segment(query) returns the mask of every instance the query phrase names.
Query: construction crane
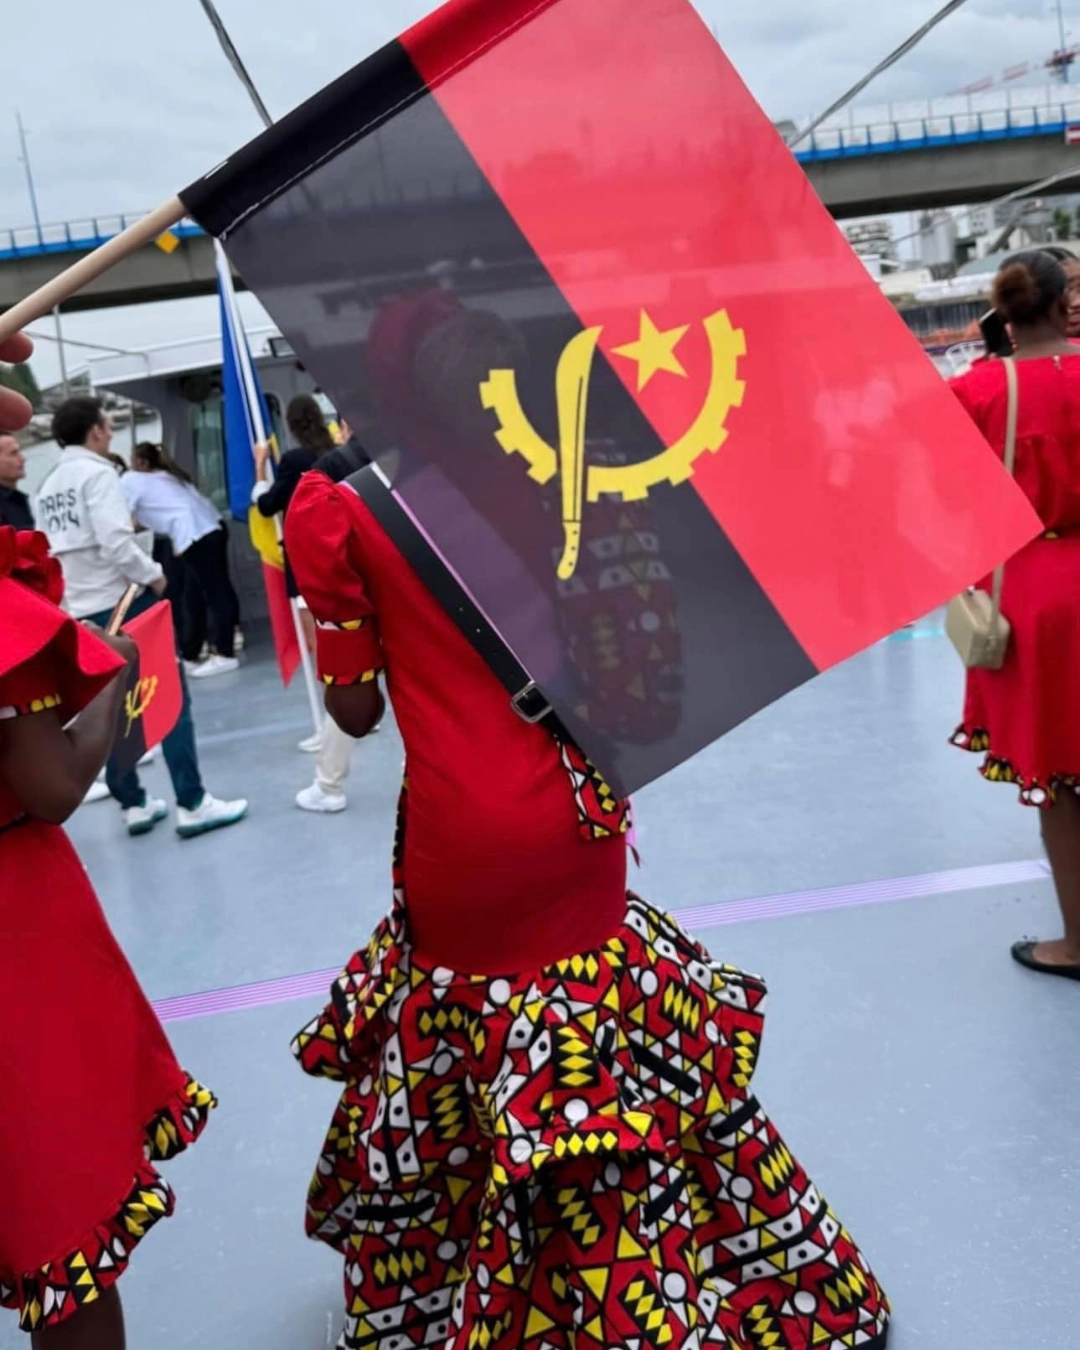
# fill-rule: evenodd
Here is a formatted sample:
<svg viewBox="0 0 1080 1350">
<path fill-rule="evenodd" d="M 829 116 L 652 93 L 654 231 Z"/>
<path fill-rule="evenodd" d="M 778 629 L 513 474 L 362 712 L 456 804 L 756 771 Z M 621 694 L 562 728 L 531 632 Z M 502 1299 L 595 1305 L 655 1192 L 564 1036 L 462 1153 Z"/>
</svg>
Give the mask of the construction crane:
<svg viewBox="0 0 1080 1350">
<path fill-rule="evenodd" d="M 998 74 L 987 75 L 951 92 L 953 96 L 963 96 L 976 94 L 1011 83 L 1030 75 L 1036 75 L 1044 71 L 1049 72 L 1052 78 L 1068 83 L 1070 69 L 1080 55 L 1080 45 L 1063 46 L 1053 51 L 1045 60 L 1033 60 L 1010 66 Z"/>
</svg>

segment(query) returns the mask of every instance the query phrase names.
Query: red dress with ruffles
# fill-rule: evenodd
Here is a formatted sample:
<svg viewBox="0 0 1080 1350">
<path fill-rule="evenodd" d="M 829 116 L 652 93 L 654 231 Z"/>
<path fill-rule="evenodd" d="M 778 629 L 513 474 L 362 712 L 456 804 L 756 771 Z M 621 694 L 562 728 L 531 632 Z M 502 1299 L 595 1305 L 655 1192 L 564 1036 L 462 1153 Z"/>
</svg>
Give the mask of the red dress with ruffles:
<svg viewBox="0 0 1080 1350">
<path fill-rule="evenodd" d="M 174 1209 L 173 1193 L 152 1165 L 181 1151 L 200 1134 L 215 1099 L 180 1068 L 153 1011 L 110 930 L 83 866 L 61 828 L 30 818 L 0 770 L 0 1305 L 17 1310 L 22 1328 L 32 1332 L 64 1320 L 116 1282 L 143 1234 Z M 57 709 L 68 721 L 115 677 L 122 663 L 112 650 L 58 608 L 63 586 L 58 563 L 48 557 L 44 536 L 0 528 L 0 720 Z"/>
<path fill-rule="evenodd" d="M 716 962 L 669 917 L 625 891 L 627 811 L 580 752 L 514 716 L 504 690 L 410 569 L 356 494 L 316 473 L 300 484 L 286 521 L 286 539 L 301 591 L 318 623 L 320 672 L 329 684 L 385 678 L 406 747 L 406 787 L 396 852 L 394 909 L 334 984 L 331 1002 L 296 1038 L 293 1051 L 306 1071 L 344 1084 L 308 1195 L 307 1232 L 344 1254 L 346 1313 L 343 1350 L 681 1350 L 831 1350 L 885 1347 L 889 1306 L 866 1261 L 770 1122 L 750 1088 L 761 1039 L 765 990 L 759 979 Z"/>
<path fill-rule="evenodd" d="M 1080 355 L 1017 361 L 1019 393 L 1015 477 L 1043 521 L 1046 533 L 1015 555 L 1005 567 L 1001 609 L 1013 631 L 1003 669 L 968 671 L 963 721 L 953 738 L 954 744 L 985 756 L 981 771 L 987 779 L 1015 784 L 1025 805 L 1047 807 L 1061 790 L 1080 791 L 1080 724 L 1076 687 L 1080 676 Z M 1000 361 L 985 362 L 950 384 L 999 457 L 1004 454 L 1007 407 L 1005 373 Z"/>
</svg>

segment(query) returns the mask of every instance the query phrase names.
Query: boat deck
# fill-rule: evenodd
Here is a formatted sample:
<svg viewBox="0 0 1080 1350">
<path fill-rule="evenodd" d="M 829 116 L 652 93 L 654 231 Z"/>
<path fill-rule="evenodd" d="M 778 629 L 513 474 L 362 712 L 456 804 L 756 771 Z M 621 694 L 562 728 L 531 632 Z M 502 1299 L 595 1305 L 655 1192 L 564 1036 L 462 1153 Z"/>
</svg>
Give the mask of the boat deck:
<svg viewBox="0 0 1080 1350">
<path fill-rule="evenodd" d="M 1009 962 L 1008 944 L 1024 934 L 1058 935 L 1059 924 L 1033 812 L 1019 808 L 1012 789 L 982 783 L 974 760 L 946 746 L 960 705 L 962 673 L 936 619 L 902 633 L 784 700 L 639 797 L 640 891 L 684 916 L 718 956 L 766 975 L 772 991 L 768 1032 L 756 1086 L 769 1111 L 866 1251 L 895 1303 L 893 1350 L 1024 1350 L 1075 1345 L 1080 1158 L 1077 1034 L 1080 985 L 1031 976 Z M 251 818 L 237 829 L 183 844 L 165 826 L 149 837 L 129 841 L 111 801 L 80 809 L 70 828 L 119 936 L 187 1066 L 220 1095 L 221 1107 L 200 1145 L 166 1169 L 179 1195 L 178 1215 L 149 1238 L 122 1282 L 132 1350 L 323 1350 L 334 1343 L 342 1309 L 340 1259 L 302 1236 L 305 1187 L 337 1093 L 334 1085 L 304 1078 L 289 1056 L 289 1037 L 320 1006 L 327 977 L 363 940 L 388 903 L 388 861 L 402 750 L 392 725 L 357 750 L 347 813 L 330 818 L 302 814 L 292 803 L 314 766 L 295 746 L 309 728 L 302 688 L 283 693 L 267 651 L 252 652 L 240 673 L 196 686 L 196 715 L 205 780 L 217 795 L 249 795 Z M 0 1350 L 27 1346 L 10 1317 L 0 1319 Z M 169 796 L 161 763 L 146 771 L 148 786 Z"/>
</svg>

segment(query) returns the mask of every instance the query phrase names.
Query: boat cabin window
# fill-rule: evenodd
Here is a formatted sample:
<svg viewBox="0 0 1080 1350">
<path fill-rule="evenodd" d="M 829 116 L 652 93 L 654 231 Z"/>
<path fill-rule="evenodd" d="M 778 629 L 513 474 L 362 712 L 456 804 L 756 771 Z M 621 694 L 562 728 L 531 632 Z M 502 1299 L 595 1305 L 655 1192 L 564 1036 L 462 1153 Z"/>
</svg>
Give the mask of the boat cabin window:
<svg viewBox="0 0 1080 1350">
<path fill-rule="evenodd" d="M 204 401 L 190 403 L 189 414 L 196 484 L 201 492 L 211 500 L 217 510 L 226 517 L 229 513 L 224 427 L 224 413 L 220 379 L 216 378 Z M 274 434 L 280 447 L 285 448 L 283 413 L 280 401 L 274 394 L 267 394 L 266 400 Z"/>
<path fill-rule="evenodd" d="M 220 393 L 216 393 L 205 402 L 191 405 L 189 411 L 196 485 L 203 494 L 211 500 L 217 510 L 224 516 L 229 515 L 223 422 L 223 406 Z"/>
</svg>

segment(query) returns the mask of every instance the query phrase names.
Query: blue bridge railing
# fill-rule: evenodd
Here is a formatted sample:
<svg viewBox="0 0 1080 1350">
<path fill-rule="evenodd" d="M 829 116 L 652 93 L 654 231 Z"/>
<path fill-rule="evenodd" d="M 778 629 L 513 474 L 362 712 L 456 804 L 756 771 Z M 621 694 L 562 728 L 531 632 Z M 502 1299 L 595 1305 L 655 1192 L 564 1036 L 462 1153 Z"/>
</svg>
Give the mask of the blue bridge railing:
<svg viewBox="0 0 1080 1350">
<path fill-rule="evenodd" d="M 935 113 L 929 110 L 927 116 L 849 126 L 822 127 L 799 146 L 795 156 L 803 163 L 962 145 L 1043 136 L 1063 136 L 1068 127 L 1080 124 L 1080 101 L 967 112 Z"/>
<path fill-rule="evenodd" d="M 43 224 L 40 228 L 34 225 L 13 229 L 0 229 L 0 261 L 52 254 L 59 254 L 92 250 L 111 239 L 142 217 L 137 214 L 90 218 L 57 224 Z M 171 233 L 181 238 L 202 235 L 202 230 L 194 222 L 186 221 L 171 228 Z"/>
<path fill-rule="evenodd" d="M 819 128 L 808 141 L 801 143 L 795 153 L 798 160 L 805 164 L 844 158 L 853 158 L 1040 136 L 1063 136 L 1068 127 L 1080 125 L 1080 103 L 1049 102 L 1039 105 L 963 112 L 937 112 L 928 104 L 927 116 Z M 137 215 L 115 215 L 54 224 L 0 230 L 0 262 L 35 256 L 87 251 L 102 244 L 141 217 Z M 181 238 L 197 237 L 204 232 L 189 219 L 174 227 L 172 232 Z"/>
</svg>

